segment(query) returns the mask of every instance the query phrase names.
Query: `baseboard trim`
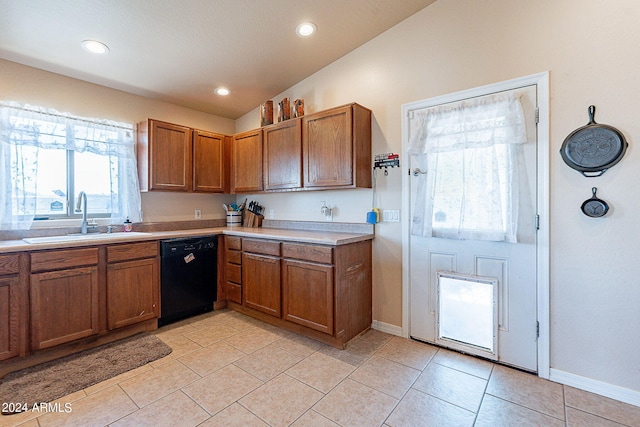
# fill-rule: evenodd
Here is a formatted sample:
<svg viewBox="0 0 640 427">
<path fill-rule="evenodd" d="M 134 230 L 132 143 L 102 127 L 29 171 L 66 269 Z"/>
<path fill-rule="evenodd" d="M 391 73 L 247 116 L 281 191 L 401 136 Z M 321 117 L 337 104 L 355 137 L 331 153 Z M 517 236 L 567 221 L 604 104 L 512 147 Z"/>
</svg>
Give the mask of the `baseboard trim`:
<svg viewBox="0 0 640 427">
<path fill-rule="evenodd" d="M 376 330 L 390 334 L 399 336 L 403 336 L 402 331 L 402 327 L 374 320 L 373 319 L 371 327 Z"/>
<path fill-rule="evenodd" d="M 556 382 L 590 392 L 606 397 L 636 406 L 640 406 L 640 391 L 637 391 L 581 376 L 552 368 L 550 370 L 550 380 Z"/>
</svg>

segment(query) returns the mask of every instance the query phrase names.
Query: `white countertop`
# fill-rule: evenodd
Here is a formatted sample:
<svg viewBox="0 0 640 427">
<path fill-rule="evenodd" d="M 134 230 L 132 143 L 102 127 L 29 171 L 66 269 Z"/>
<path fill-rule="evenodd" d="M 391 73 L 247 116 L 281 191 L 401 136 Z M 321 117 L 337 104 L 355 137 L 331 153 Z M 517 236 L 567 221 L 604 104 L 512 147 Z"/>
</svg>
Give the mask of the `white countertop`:
<svg viewBox="0 0 640 427">
<path fill-rule="evenodd" d="M 371 234 L 301 230 L 297 229 L 257 228 L 235 226 L 225 227 L 149 232 L 128 234 L 123 232 L 113 233 L 113 236 L 102 234 L 94 239 L 90 237 L 84 237 L 80 240 L 57 242 L 27 243 L 23 240 L 0 240 L 0 253 L 4 253 L 41 250 L 48 249 L 59 249 L 98 245 L 155 240 L 161 240 L 185 237 L 192 237 L 223 234 L 245 237 L 252 237 L 277 240 L 328 245 L 339 245 L 374 239 L 374 234 Z"/>
</svg>

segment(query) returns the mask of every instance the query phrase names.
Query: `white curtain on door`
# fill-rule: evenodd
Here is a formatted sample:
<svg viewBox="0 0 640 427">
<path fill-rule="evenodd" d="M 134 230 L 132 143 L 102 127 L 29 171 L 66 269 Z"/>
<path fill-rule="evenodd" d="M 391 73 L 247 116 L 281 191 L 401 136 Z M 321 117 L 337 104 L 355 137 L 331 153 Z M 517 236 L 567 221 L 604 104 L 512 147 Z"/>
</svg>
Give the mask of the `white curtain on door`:
<svg viewBox="0 0 640 427">
<path fill-rule="evenodd" d="M 526 133 L 524 113 L 518 97 L 512 92 L 481 97 L 415 111 L 410 122 L 410 135 L 408 152 L 412 157 L 412 166 L 426 172 L 416 176 L 418 181 L 413 213 L 412 234 L 417 236 L 513 242 L 517 241 L 518 195 L 519 181 L 518 162 L 519 156 L 518 147 L 526 142 Z"/>
<path fill-rule="evenodd" d="M 111 220 L 115 223 L 122 223 L 127 216 L 133 222 L 141 222 L 142 216 L 135 149 L 135 131 L 132 125 L 105 120 L 77 118 L 54 110 L 11 102 L 0 103 L 0 202 L 0 229 L 29 229 L 36 213 L 38 186 L 38 156 L 43 149 L 72 150 L 76 152 L 88 152 L 109 157 L 111 168 Z M 65 173 L 63 166 L 60 173 Z"/>
</svg>

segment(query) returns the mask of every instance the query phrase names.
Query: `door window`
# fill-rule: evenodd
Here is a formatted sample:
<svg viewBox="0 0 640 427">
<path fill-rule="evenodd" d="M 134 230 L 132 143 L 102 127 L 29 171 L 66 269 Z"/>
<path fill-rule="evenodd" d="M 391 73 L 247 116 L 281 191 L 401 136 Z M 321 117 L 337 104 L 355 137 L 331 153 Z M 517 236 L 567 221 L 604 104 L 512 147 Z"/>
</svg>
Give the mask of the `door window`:
<svg viewBox="0 0 640 427">
<path fill-rule="evenodd" d="M 416 163 L 421 164 L 418 193 L 424 196 L 417 198 L 414 213 L 412 234 L 421 236 L 496 241 L 516 242 L 518 210 L 518 146 L 526 142 L 525 118 L 518 97 L 511 93 L 507 95 L 492 95 L 430 108 L 414 113 L 420 115 L 415 121 L 414 138 L 410 142 L 409 153 L 417 157 Z"/>
</svg>

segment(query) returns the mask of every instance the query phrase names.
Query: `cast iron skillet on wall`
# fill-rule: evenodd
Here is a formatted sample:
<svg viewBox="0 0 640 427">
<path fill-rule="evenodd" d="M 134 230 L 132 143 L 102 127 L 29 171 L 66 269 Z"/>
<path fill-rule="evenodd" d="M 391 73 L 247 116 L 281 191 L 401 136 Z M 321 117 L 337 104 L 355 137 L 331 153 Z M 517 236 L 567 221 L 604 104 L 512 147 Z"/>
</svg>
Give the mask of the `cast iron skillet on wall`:
<svg viewBox="0 0 640 427">
<path fill-rule="evenodd" d="M 576 170 L 586 177 L 595 177 L 600 176 L 608 169 L 618 163 L 624 155 L 628 145 L 623 135 L 615 127 L 596 123 L 594 119 L 596 106 L 592 105 L 588 107 L 589 123 L 577 129 L 567 136 L 562 145 L 560 152 L 563 159 L 567 165 Z"/>
<path fill-rule="evenodd" d="M 608 203 L 603 200 L 598 198 L 596 194 L 598 188 L 594 187 L 592 189 L 592 197 L 584 202 L 581 207 L 582 212 L 587 216 L 595 218 L 605 216 L 609 209 Z"/>
</svg>

